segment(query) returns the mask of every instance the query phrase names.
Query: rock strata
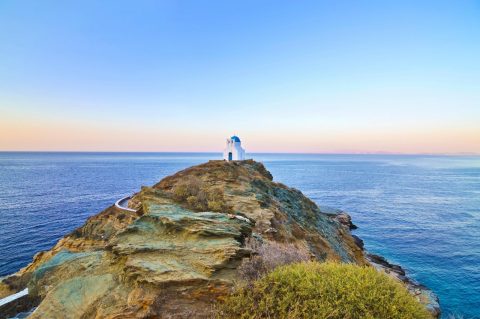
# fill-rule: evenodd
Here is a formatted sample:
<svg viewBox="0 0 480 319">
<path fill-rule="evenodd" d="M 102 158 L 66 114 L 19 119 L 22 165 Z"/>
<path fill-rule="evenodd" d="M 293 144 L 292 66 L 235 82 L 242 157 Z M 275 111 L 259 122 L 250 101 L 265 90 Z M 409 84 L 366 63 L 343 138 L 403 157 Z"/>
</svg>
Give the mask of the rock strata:
<svg viewBox="0 0 480 319">
<path fill-rule="evenodd" d="M 164 179 L 152 187 L 144 187 L 128 201 L 129 211 L 113 206 L 88 219 L 84 225 L 63 238 L 50 250 L 37 254 L 30 265 L 0 282 L 0 298 L 29 287 L 30 294 L 25 302 L 16 305 L 15 311 L 23 311 L 38 306 L 29 318 L 64 318 L 66 313 L 72 318 L 209 318 L 214 303 L 228 295 L 239 276 L 237 269 L 243 259 L 253 253 L 245 244 L 251 236 L 260 241 L 265 240 L 291 244 L 308 252 L 313 258 L 320 261 L 331 260 L 366 265 L 377 265 L 373 258 L 365 255 L 360 239 L 352 236 L 350 231 L 354 226 L 349 215 L 319 207 L 299 191 L 273 181 L 272 176 L 261 163 L 249 160 L 236 162 L 213 161 L 186 169 Z M 6 317 L 6 313 L 0 313 L 0 318 Z"/>
</svg>

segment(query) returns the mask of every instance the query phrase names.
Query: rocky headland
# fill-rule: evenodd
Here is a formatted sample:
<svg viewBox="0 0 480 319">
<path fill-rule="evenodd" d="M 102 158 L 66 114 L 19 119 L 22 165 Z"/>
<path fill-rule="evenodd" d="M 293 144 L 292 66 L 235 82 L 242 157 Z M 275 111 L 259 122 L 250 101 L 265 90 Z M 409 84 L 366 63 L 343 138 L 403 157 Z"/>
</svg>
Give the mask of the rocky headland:
<svg viewBox="0 0 480 319">
<path fill-rule="evenodd" d="M 256 253 L 255 248 L 246 243 L 253 239 L 270 242 L 288 243 L 309 254 L 311 259 L 322 261 L 328 260 L 373 266 L 405 284 L 413 295 L 435 316 L 439 315 L 438 299 L 427 288 L 408 279 L 401 267 L 390 264 L 381 257 L 365 253 L 361 239 L 352 235 L 350 231 L 355 227 L 347 214 L 320 208 L 299 191 L 276 182 L 261 163 L 249 160 L 235 162 L 213 161 L 186 169 L 164 179 L 152 187 L 144 187 L 129 200 L 127 210 L 112 206 L 87 220 L 85 224 L 60 240 L 51 250 L 38 253 L 31 264 L 18 272 L 3 279 L 0 284 L 0 299 L 28 288 L 29 295 L 0 307 L 0 318 L 7 318 L 19 312 L 35 308 L 28 318 L 209 318 L 213 305 L 230 293 L 239 277 L 238 269 L 243 259 Z"/>
</svg>

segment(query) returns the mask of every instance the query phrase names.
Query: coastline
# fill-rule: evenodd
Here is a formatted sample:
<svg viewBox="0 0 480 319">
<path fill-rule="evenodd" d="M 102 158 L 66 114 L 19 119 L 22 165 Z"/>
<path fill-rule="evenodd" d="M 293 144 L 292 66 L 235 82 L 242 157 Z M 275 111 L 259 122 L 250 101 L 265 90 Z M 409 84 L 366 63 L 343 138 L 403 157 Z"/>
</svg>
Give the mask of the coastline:
<svg viewBox="0 0 480 319">
<path fill-rule="evenodd" d="M 406 286 L 407 290 L 420 301 L 424 305 L 434 318 L 440 318 L 441 314 L 441 309 L 438 296 L 429 288 L 409 277 L 404 269 L 399 265 L 390 263 L 385 257 L 377 254 L 370 253 L 365 249 L 363 240 L 356 235 L 352 234 L 355 243 L 364 253 L 369 264 L 379 271 L 382 271 L 392 278 Z M 24 318 L 30 314 L 38 306 L 40 299 L 28 295 L 28 288 L 5 297 L 1 300 L 14 299 L 0 305 L 0 319 L 13 318 Z M 327 207 L 321 207 L 322 212 L 333 217 L 342 225 L 351 232 L 358 228 L 352 221 L 351 216 L 347 213 L 338 209 Z M 16 276 L 17 272 L 0 278 L 1 282 L 8 282 L 10 277 Z M 133 197 L 128 196 L 116 202 L 114 206 L 117 206 L 118 202 Z M 20 297 L 14 298 L 16 294 Z M 120 207 L 122 210 L 126 207 Z"/>
<path fill-rule="evenodd" d="M 400 265 L 392 264 L 386 260 L 387 259 L 380 255 L 373 254 L 366 252 L 367 259 L 373 267 L 374 266 L 377 270 L 383 271 L 391 277 L 405 284 L 410 293 L 420 300 L 423 301 L 427 309 L 434 317 L 439 318 L 441 315 L 441 308 L 439 298 L 431 289 L 420 283 L 419 283 L 407 275 L 405 271 Z"/>
<path fill-rule="evenodd" d="M 365 254 L 366 258 L 370 265 L 383 272 L 394 279 L 404 284 L 410 293 L 423 303 L 434 318 L 440 318 L 441 314 L 441 308 L 439 298 L 431 289 L 409 277 L 401 265 L 393 264 L 389 262 L 386 258 L 380 255 L 371 253 L 365 250 L 363 240 L 356 235 L 352 234 L 356 244 Z M 0 305 L 0 319 L 9 318 L 17 318 L 17 316 L 23 314 L 27 315 L 35 309 L 40 300 L 29 296 L 27 290 L 27 294 L 23 294 L 19 297 L 9 302 Z M 328 214 L 333 215 L 343 225 L 351 231 L 359 228 L 353 223 L 349 214 L 343 211 L 337 209 L 322 207 L 322 211 L 329 210 Z M 0 281 L 8 280 L 8 278 L 13 276 L 17 273 L 14 273 L 0 278 Z M 25 290 L 15 293 L 15 295 L 22 293 Z M 11 295 L 4 298 L 14 297 Z M 337 211 L 334 214 L 331 210 Z M 131 196 L 125 197 L 130 198 Z"/>
<path fill-rule="evenodd" d="M 433 290 L 426 286 L 409 277 L 404 268 L 400 265 L 390 263 L 384 256 L 371 253 L 365 249 L 363 239 L 352 233 L 352 235 L 357 245 L 365 254 L 367 260 L 371 266 L 375 267 L 378 271 L 382 271 L 395 280 L 404 284 L 410 293 L 416 297 L 427 309 L 435 318 L 440 318 L 441 312 L 440 300 Z M 358 228 L 352 221 L 351 216 L 347 213 L 338 209 L 322 207 L 325 210 L 331 210 L 328 214 L 335 214 L 338 221 L 351 231 L 353 231 Z"/>
<path fill-rule="evenodd" d="M 361 252 L 369 255 L 368 262 L 371 265 L 389 274 L 394 275 L 396 280 L 409 284 L 411 289 L 410 291 L 419 298 L 426 296 L 428 301 L 433 300 L 431 304 L 432 311 L 436 311 L 436 316 L 439 316 L 438 302 L 438 298 L 427 288 L 422 285 L 415 282 L 405 276 L 405 271 L 399 266 L 393 265 L 387 262 L 385 258 L 369 254 L 364 249 L 362 240 L 359 237 L 352 235 L 349 240 L 351 252 Z M 73 244 L 76 239 L 84 235 L 93 236 L 92 239 L 102 240 L 95 244 L 102 245 L 104 239 L 102 233 L 94 230 L 93 226 L 103 228 L 106 224 L 103 222 L 112 222 L 121 228 L 126 226 L 130 223 L 128 220 L 129 218 L 136 219 L 135 214 L 130 215 L 120 212 L 117 206 L 113 205 L 102 213 L 96 215 L 87 221 L 84 230 L 86 232 L 75 232 L 70 235 L 65 236 L 70 236 Z M 267 185 L 273 187 L 277 187 L 277 191 L 271 194 L 277 198 L 285 201 L 288 205 L 282 207 L 298 207 L 294 205 L 290 205 L 291 200 L 302 200 L 306 204 L 312 205 L 310 206 L 305 206 L 313 209 L 314 206 L 310 199 L 302 197 L 303 196 L 301 192 L 295 189 L 289 189 L 288 187 L 281 184 L 270 184 L 272 179 L 268 172 L 259 168 L 256 173 L 260 173 L 267 184 L 257 183 L 253 181 L 251 185 L 256 186 L 260 192 L 255 192 L 249 189 L 254 194 L 259 195 L 262 191 L 269 195 Z M 142 194 L 135 194 L 143 196 L 145 200 L 152 201 L 160 201 L 157 203 L 165 204 L 170 203 L 168 196 L 166 197 L 164 191 L 172 190 L 171 186 L 180 181 L 183 181 L 185 175 L 185 171 L 180 171 L 175 175 L 167 178 L 159 184 L 162 187 L 163 191 L 156 193 L 155 188 L 142 188 Z M 338 232 L 331 232 L 330 236 L 336 236 L 336 234 L 344 234 L 350 236 L 346 234 L 357 227 L 353 224 L 349 215 L 337 209 L 331 209 L 329 212 L 327 209 L 318 207 L 323 214 L 332 216 L 329 217 L 338 219 L 341 225 L 335 222 Z M 260 205 L 259 208 L 264 208 L 271 207 L 266 204 L 272 205 L 278 202 L 271 200 L 270 201 L 264 196 L 256 196 L 255 200 L 249 200 L 248 202 L 238 201 L 232 197 L 225 197 L 225 200 L 232 200 L 236 203 L 240 203 L 244 205 Z M 64 254 L 58 256 L 59 261 L 61 261 L 63 257 L 66 257 L 65 262 L 66 265 L 75 259 L 68 259 L 72 257 Z M 83 245 L 77 246 L 73 245 L 63 245 L 66 247 L 74 248 L 80 250 L 88 249 L 87 245 Z M 231 196 L 246 196 L 250 199 L 252 196 L 247 196 L 249 193 L 238 192 Z M 302 209 L 298 210 L 292 210 L 290 216 L 300 216 L 298 215 L 293 215 L 302 213 Z M 93 258 L 96 256 L 90 255 L 83 255 L 80 253 L 77 258 Z M 298 236 L 301 229 L 297 228 L 296 227 L 294 236 Z M 214 162 L 203 164 L 206 167 L 211 166 L 218 162 Z M 198 170 L 203 165 L 196 167 L 190 168 L 190 171 Z M 166 211 L 160 211 L 155 214 L 165 215 Z M 52 269 L 58 265 L 56 260 L 52 265 Z M 139 247 L 139 251 L 143 252 L 145 248 Z M 212 166 L 212 171 L 206 171 L 211 173 L 216 172 Z M 229 179 L 223 179 L 223 182 L 227 183 Z M 265 234 L 270 233 L 267 228 Z M 345 241 L 340 241 L 341 245 L 345 243 Z M 49 256 L 44 256 L 46 261 Z M 305 238 L 305 236 L 299 236 L 299 238 Z M 341 250 L 338 250 L 334 253 L 341 252 Z M 252 176 L 249 174 L 245 174 L 245 176 Z M 89 265 L 90 263 L 86 261 L 86 265 Z M 266 236 L 273 236 L 272 233 Z M 282 232 L 282 227 L 278 229 Z M 12 293 L 16 293 L 15 292 L 12 288 Z M 18 285 L 22 283 L 17 281 Z M 285 193 L 288 189 L 290 192 Z M 273 225 L 277 227 L 279 224 Z M 244 211 L 249 211 L 248 208 Z M 42 289 L 43 286 L 38 286 Z M 158 195 L 160 197 L 155 199 Z M 123 212 L 125 210 L 121 207 Z M 342 239 L 349 239 L 345 237 Z M 137 197 L 139 200 L 141 197 Z M 257 217 L 261 217 L 259 214 Z M 225 222 L 230 223 L 230 221 Z"/>
</svg>

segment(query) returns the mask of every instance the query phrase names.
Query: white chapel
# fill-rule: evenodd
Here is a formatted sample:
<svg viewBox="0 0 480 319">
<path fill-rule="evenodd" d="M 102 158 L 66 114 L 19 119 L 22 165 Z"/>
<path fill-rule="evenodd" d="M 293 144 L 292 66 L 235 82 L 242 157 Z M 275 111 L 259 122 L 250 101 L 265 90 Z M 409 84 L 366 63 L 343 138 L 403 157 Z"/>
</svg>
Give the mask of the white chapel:
<svg viewBox="0 0 480 319">
<path fill-rule="evenodd" d="M 237 160 L 244 160 L 245 158 L 245 150 L 241 147 L 241 142 L 238 136 L 235 135 L 230 138 L 227 139 L 226 143 L 226 147 L 223 154 L 224 160 L 228 161 Z"/>
</svg>

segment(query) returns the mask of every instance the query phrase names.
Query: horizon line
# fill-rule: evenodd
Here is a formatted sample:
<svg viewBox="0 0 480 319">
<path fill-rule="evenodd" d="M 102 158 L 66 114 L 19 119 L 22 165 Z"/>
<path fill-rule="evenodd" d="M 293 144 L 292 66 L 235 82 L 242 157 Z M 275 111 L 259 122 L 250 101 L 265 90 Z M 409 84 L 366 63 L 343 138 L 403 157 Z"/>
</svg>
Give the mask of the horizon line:
<svg viewBox="0 0 480 319">
<path fill-rule="evenodd" d="M 280 154 L 303 155 L 401 155 L 412 156 L 416 155 L 431 156 L 480 156 L 480 153 L 472 152 L 439 153 L 407 153 L 385 152 L 380 151 L 376 152 L 300 152 L 287 152 L 257 151 L 255 152 L 246 152 L 246 154 Z M 70 150 L 0 150 L 0 153 L 73 153 L 109 153 L 113 154 L 118 153 L 129 153 L 133 154 L 150 153 L 171 153 L 198 154 L 221 154 L 223 151 L 86 151 L 82 150 L 78 151 Z"/>
</svg>

